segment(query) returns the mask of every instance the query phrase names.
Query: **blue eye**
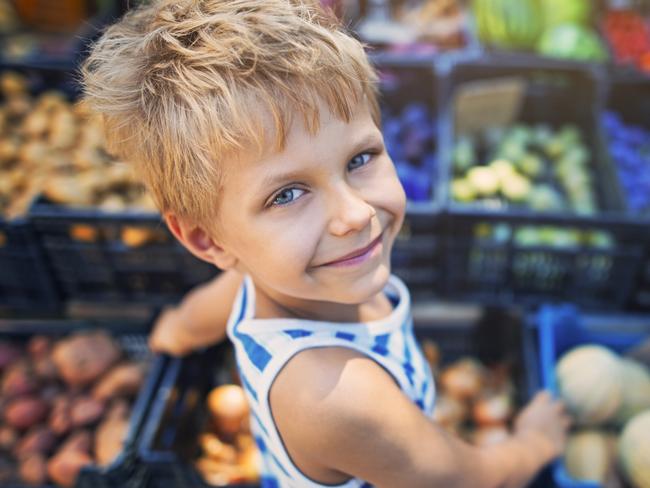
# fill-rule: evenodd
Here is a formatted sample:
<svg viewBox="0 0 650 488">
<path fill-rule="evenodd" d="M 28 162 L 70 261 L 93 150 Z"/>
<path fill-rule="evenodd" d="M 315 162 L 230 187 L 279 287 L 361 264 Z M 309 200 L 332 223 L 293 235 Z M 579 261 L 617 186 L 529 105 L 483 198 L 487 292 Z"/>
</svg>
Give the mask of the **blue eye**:
<svg viewBox="0 0 650 488">
<path fill-rule="evenodd" d="M 368 153 L 362 153 L 353 157 L 348 163 L 348 170 L 353 170 L 366 165 L 370 160 L 372 158 L 372 154 Z"/>
<path fill-rule="evenodd" d="M 301 196 L 305 191 L 301 189 L 297 188 L 286 188 L 277 193 L 273 199 L 272 205 L 282 206 L 288 204 L 292 202 Z"/>
</svg>

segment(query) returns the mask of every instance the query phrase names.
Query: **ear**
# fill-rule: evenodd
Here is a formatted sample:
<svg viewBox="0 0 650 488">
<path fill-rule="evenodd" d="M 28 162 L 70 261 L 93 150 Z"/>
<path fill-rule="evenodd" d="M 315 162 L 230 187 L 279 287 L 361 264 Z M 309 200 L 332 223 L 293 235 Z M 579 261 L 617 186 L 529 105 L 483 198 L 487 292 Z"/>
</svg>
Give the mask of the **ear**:
<svg viewBox="0 0 650 488">
<path fill-rule="evenodd" d="M 172 213 L 167 213 L 163 216 L 168 227 L 174 236 L 187 250 L 200 259 L 213 264 L 223 270 L 232 268 L 236 265 L 238 261 L 236 257 L 221 247 L 214 239 L 207 230 L 202 227 L 187 221 L 179 217 Z"/>
</svg>

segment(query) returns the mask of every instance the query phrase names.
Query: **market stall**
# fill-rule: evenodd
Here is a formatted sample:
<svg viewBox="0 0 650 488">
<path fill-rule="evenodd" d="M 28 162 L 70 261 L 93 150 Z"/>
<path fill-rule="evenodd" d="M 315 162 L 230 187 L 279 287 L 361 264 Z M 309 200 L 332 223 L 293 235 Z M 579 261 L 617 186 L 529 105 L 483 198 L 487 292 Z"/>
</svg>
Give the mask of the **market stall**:
<svg viewBox="0 0 650 488">
<path fill-rule="evenodd" d="M 322 1 L 366 44 L 378 73 L 383 137 L 408 200 L 405 221 L 392 253 L 392 270 L 410 289 L 418 341 L 435 376 L 438 393 L 433 419 L 448 431 L 476 445 L 496 444 L 509 435 L 516 412 L 542 387 L 566 401 L 575 421 L 564 456 L 545 470 L 535 482 L 538 487 L 650 488 L 650 3 L 646 1 L 532 0 Z M 152 487 L 259 486 L 258 445 L 250 432 L 248 407 L 228 342 L 177 359 L 149 352 L 145 338 L 162 310 L 220 272 L 192 255 L 173 238 L 129 164 L 114 157 L 106 147 L 100 119 L 80 101 L 77 69 L 93 39 L 135 2 L 66 0 L 54 10 L 46 1 L 0 1 L 0 486 Z"/>
</svg>

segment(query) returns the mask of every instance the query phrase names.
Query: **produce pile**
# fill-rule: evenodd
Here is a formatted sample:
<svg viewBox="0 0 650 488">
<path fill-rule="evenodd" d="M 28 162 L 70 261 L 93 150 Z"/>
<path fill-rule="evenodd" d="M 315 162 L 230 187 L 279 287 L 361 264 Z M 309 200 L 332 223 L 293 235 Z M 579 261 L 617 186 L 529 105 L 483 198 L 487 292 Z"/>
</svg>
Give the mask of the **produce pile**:
<svg viewBox="0 0 650 488">
<path fill-rule="evenodd" d="M 489 368 L 473 357 L 463 357 L 445 366 L 441 366 L 441 355 L 437 344 L 430 340 L 423 340 L 421 346 L 434 374 L 436 385 L 436 396 L 433 419 L 449 432 L 459 436 L 476 445 L 483 446 L 501 442 L 509 436 L 510 430 L 509 425 L 515 413 L 515 390 L 509 364 L 504 362 Z"/>
<path fill-rule="evenodd" d="M 609 141 L 609 150 L 618 172 L 619 180 L 623 189 L 628 208 L 633 212 L 647 214 L 650 210 L 650 130 L 643 127 L 625 123 L 620 116 L 613 112 L 608 112 L 603 117 L 603 124 L 606 130 Z"/>
<path fill-rule="evenodd" d="M 260 466 L 260 455 L 256 444 L 250 432 L 249 421 L 249 406 L 242 388 L 235 384 L 226 384 L 214 388 L 207 396 L 206 403 L 209 413 L 209 420 L 205 429 L 199 436 L 198 442 L 201 449 L 201 454 L 195 465 L 205 482 L 212 485 L 221 486 L 239 483 L 254 483 L 259 480 Z"/>
<path fill-rule="evenodd" d="M 615 10 L 607 12 L 603 21 L 603 31 L 609 43 L 616 62 L 622 64 L 632 66 L 644 72 L 650 72 L 650 28 L 647 21 L 638 13 L 632 10 Z"/>
<path fill-rule="evenodd" d="M 608 52 L 596 29 L 594 28 L 595 4 L 592 0 L 473 0 L 473 9 L 479 39 L 487 45 L 509 50 L 526 50 L 553 57 L 600 62 L 607 60 Z"/>
<path fill-rule="evenodd" d="M 580 129 L 576 125 L 567 124 L 555 130 L 544 124 L 531 125 L 517 124 L 506 128 L 490 128 L 477 135 L 462 135 L 457 137 L 453 153 L 453 178 L 451 184 L 451 196 L 455 201 L 465 203 L 477 203 L 492 209 L 515 208 L 524 208 L 542 212 L 573 212 L 584 215 L 592 215 L 598 210 L 592 177 L 591 155 Z"/>
<path fill-rule="evenodd" d="M 642 346 L 630 355 L 621 356 L 599 344 L 585 344 L 570 350 L 559 359 L 555 367 L 558 390 L 574 420 L 576 430 L 570 435 L 564 457 L 566 469 L 573 478 L 580 480 L 591 480 L 610 486 L 621 486 L 620 475 L 635 488 L 649 488 L 650 483 L 650 357 Z M 644 348 L 650 347 L 650 342 Z"/>
<path fill-rule="evenodd" d="M 109 465 L 122 449 L 122 442 L 127 432 L 132 403 L 144 381 L 145 363 L 126 358 L 123 350 L 105 331 L 96 330 L 72 334 L 57 341 L 42 335 L 33 336 L 26 344 L 6 341 L 0 341 L 1 398 L 0 403 L 0 484 L 21 482 L 28 485 L 43 485 L 49 482 L 66 487 L 73 486 L 82 467 L 90 464 Z"/>
<path fill-rule="evenodd" d="M 396 21 L 406 25 L 415 35 L 415 41 L 423 43 L 431 43 L 441 50 L 461 49 L 466 43 L 466 17 L 461 0 L 425 0 L 417 3 L 403 3 L 396 13 Z"/>
<path fill-rule="evenodd" d="M 119 211 L 130 208 L 151 212 L 156 212 L 154 204 L 137 181 L 128 165 L 117 160 L 107 153 L 100 116 L 91 113 L 84 103 L 71 104 L 62 93 L 49 91 L 35 97 L 30 94 L 27 81 L 21 75 L 6 71 L 0 77 L 0 86 L 3 102 L 0 106 L 0 213 L 10 217 L 24 214 L 35 197 L 41 194 L 54 203 L 79 207 L 96 207 L 104 211 Z"/>
<path fill-rule="evenodd" d="M 399 178 L 403 185 L 408 199 L 412 201 L 427 201 L 431 199 L 432 193 L 433 178 L 436 170 L 436 120 L 427 105 L 421 102 L 414 102 L 407 105 L 400 111 L 395 113 L 389 108 L 384 108 L 382 115 L 382 130 L 387 150 L 396 167 Z"/>
</svg>

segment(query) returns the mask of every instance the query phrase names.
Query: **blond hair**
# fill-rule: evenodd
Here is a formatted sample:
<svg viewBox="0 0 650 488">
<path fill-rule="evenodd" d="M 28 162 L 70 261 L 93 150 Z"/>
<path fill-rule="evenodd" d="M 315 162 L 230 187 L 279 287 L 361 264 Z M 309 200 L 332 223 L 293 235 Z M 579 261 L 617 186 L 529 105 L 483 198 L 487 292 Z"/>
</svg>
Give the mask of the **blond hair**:
<svg viewBox="0 0 650 488">
<path fill-rule="evenodd" d="M 133 162 L 162 212 L 171 211 L 196 223 L 206 224 L 213 219 L 222 179 L 224 160 L 252 146 L 261 151 L 266 145 L 279 151 L 283 148 L 292 117 L 301 116 L 306 128 L 313 134 L 318 130 L 319 104 L 323 103 L 341 120 L 349 121 L 356 104 L 367 98 L 376 122 L 379 118 L 376 97 L 376 77 L 360 43 L 343 32 L 333 19 L 314 4 L 293 0 L 158 0 L 132 11 L 108 29 L 96 44 L 82 68 L 85 97 L 93 109 L 103 114 L 110 151 Z M 269 116 L 274 126 L 270 135 L 262 120 Z"/>
</svg>

